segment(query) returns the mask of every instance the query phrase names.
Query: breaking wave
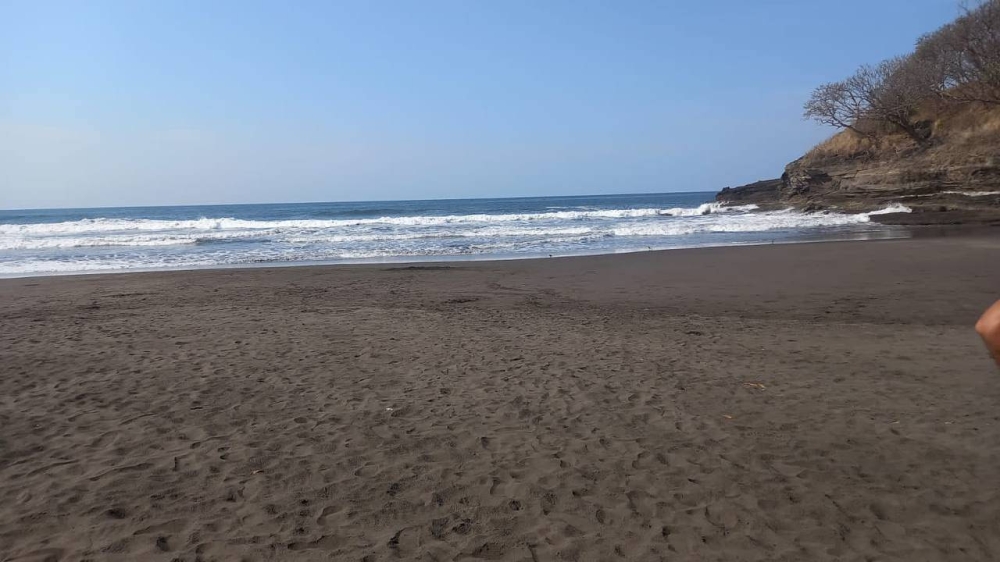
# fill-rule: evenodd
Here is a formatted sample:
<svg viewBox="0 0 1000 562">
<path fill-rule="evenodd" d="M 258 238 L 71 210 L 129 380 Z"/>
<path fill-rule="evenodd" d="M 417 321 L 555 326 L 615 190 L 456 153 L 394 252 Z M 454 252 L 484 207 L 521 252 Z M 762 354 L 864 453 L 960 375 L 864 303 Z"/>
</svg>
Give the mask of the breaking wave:
<svg viewBox="0 0 1000 562">
<path fill-rule="evenodd" d="M 744 212 L 756 209 L 756 205 L 725 207 L 717 203 L 707 203 L 694 208 L 593 210 L 589 211 L 563 211 L 536 213 L 447 215 L 443 216 L 408 216 L 361 219 L 301 220 L 277 220 L 267 221 L 230 218 L 202 218 L 191 220 L 117 219 L 99 218 L 53 223 L 21 224 L 0 224 L 0 234 L 13 236 L 86 234 L 108 232 L 147 231 L 211 231 L 289 229 L 332 229 L 359 226 L 438 226 L 463 224 L 549 221 L 578 221 L 590 219 L 614 219 L 665 216 L 697 216 L 718 213 Z"/>
<path fill-rule="evenodd" d="M 130 210 L 116 210 L 116 216 L 95 216 L 63 220 L 4 223 L 0 213 L 0 274 L 11 275 L 140 269 L 204 267 L 261 263 L 452 257 L 502 257 L 604 253 L 656 248 L 753 243 L 766 233 L 768 239 L 783 236 L 793 238 L 807 232 L 880 227 L 873 225 L 866 227 L 871 215 L 910 211 L 898 203 L 868 214 L 842 214 L 829 212 L 761 211 L 754 205 L 732 206 L 712 202 L 693 205 L 608 208 L 588 207 L 542 207 L 523 212 L 463 212 L 432 214 L 401 214 L 352 219 L 350 210 L 326 219 L 326 208 L 313 214 L 324 218 L 281 218 L 262 212 L 215 216 L 164 218 L 121 216 Z"/>
</svg>

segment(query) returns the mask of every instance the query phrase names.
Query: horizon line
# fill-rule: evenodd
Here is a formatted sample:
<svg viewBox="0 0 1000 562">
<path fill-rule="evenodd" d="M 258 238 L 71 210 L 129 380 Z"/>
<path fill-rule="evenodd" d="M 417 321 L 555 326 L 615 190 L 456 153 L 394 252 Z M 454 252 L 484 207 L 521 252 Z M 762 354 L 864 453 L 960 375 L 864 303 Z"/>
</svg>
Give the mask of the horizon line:
<svg viewBox="0 0 1000 562">
<path fill-rule="evenodd" d="M 692 191 L 669 191 L 562 195 L 543 195 L 521 196 L 491 197 L 449 197 L 406 199 L 339 200 L 335 201 L 290 201 L 246 203 L 217 203 L 183 204 L 139 205 L 102 205 L 91 207 L 77 207 L 73 206 L 55 207 L 0 208 L 0 213 L 27 211 L 59 211 L 109 209 L 177 208 L 186 207 L 254 206 L 277 205 L 305 205 L 324 204 L 408 202 L 453 201 L 471 201 L 505 199 L 515 200 L 520 199 L 567 198 L 606 197 L 614 197 L 648 195 L 686 194 L 705 193 L 716 193 L 721 190 L 694 190 Z"/>
</svg>

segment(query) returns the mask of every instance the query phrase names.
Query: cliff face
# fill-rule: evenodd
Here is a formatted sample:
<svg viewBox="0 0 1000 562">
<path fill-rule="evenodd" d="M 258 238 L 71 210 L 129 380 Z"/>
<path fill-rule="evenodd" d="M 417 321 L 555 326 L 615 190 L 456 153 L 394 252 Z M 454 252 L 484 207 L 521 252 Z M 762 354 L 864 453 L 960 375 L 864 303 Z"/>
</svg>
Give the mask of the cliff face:
<svg viewBox="0 0 1000 562">
<path fill-rule="evenodd" d="M 875 146 L 849 132 L 842 132 L 817 147 L 801 158 L 787 165 L 780 179 L 762 181 L 735 188 L 726 188 L 716 196 L 717 201 L 740 204 L 754 203 L 764 208 L 796 208 L 811 211 L 829 209 L 845 212 L 866 212 L 898 202 L 912 209 L 914 213 L 879 215 L 881 221 L 905 224 L 1000 223 L 1000 109 L 955 117 L 935 123 L 936 131 L 924 146 L 918 146 L 901 138 L 889 138 Z"/>
</svg>

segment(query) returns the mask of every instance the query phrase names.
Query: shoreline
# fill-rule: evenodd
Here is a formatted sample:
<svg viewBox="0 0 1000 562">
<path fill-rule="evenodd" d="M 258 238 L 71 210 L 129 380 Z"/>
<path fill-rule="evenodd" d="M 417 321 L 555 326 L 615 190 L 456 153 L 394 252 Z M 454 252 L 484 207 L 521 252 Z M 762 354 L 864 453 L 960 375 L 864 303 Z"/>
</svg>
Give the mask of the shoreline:
<svg viewBox="0 0 1000 562">
<path fill-rule="evenodd" d="M 918 225 L 909 227 L 898 235 L 892 235 L 887 231 L 881 234 L 890 235 L 876 238 L 845 238 L 772 240 L 768 242 L 727 243 L 648 249 L 622 250 L 613 252 L 579 253 L 556 255 L 525 255 L 507 254 L 443 256 L 428 256 L 409 259 L 405 256 L 385 259 L 375 258 L 341 261 L 266 262 L 241 264 L 224 264 L 171 268 L 146 268 L 18 274 L 0 274 L 0 281 L 11 279 L 29 279 L 55 277 L 80 277 L 116 275 L 251 269 L 281 269 L 290 268 L 378 266 L 398 264 L 443 264 L 480 263 L 582 258 L 695 250 L 781 245 L 861 242 L 878 242 L 928 237 L 963 236 L 976 236 L 989 232 L 989 227 L 958 225 L 939 226 L 935 225 Z"/>
<path fill-rule="evenodd" d="M 783 244 L 512 261 L 288 267 L 0 279 L 0 397 L 0 553 L 13 559 L 356 559 L 481 558 L 505 560 L 698 558 L 703 560 L 996 559 L 1000 554 L 1000 493 L 982 483 L 1000 480 L 1000 382 L 971 325 L 1000 292 L 1000 237 L 972 235 L 889 240 L 866 244 Z"/>
<path fill-rule="evenodd" d="M 880 224 L 867 215 L 749 212 L 751 207 L 724 208 L 695 194 L 605 197 L 605 202 L 583 196 L 576 207 L 559 207 L 559 201 L 540 198 L 530 205 L 516 205 L 505 199 L 491 199 L 479 206 L 443 209 L 409 208 L 405 202 L 393 202 L 385 208 L 308 207 L 294 213 L 278 206 L 250 206 L 227 217 L 215 217 L 205 208 L 182 211 L 167 207 L 146 215 L 115 209 L 106 217 L 94 210 L 61 216 L 15 217 L 15 224 L 1 225 L 0 277 L 7 278 L 124 272 L 215 269 L 242 267 L 528 259 L 685 248 L 849 239 L 871 239 L 906 236 L 906 228 Z"/>
</svg>

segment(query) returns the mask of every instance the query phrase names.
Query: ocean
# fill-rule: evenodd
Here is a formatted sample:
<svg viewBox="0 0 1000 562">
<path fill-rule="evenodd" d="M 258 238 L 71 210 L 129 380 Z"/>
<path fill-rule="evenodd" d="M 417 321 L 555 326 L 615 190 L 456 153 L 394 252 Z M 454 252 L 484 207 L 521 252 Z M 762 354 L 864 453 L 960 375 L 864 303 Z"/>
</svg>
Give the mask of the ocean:
<svg viewBox="0 0 1000 562">
<path fill-rule="evenodd" d="M 713 192 L 655 194 L 368 202 L 186 206 L 0 211 L 0 277 L 100 272 L 295 264 L 502 259 L 612 253 L 709 246 L 902 237 L 906 231 L 873 223 L 869 214 L 805 213 L 790 210 L 761 212 L 753 206 L 724 207 L 713 202 Z"/>
</svg>

